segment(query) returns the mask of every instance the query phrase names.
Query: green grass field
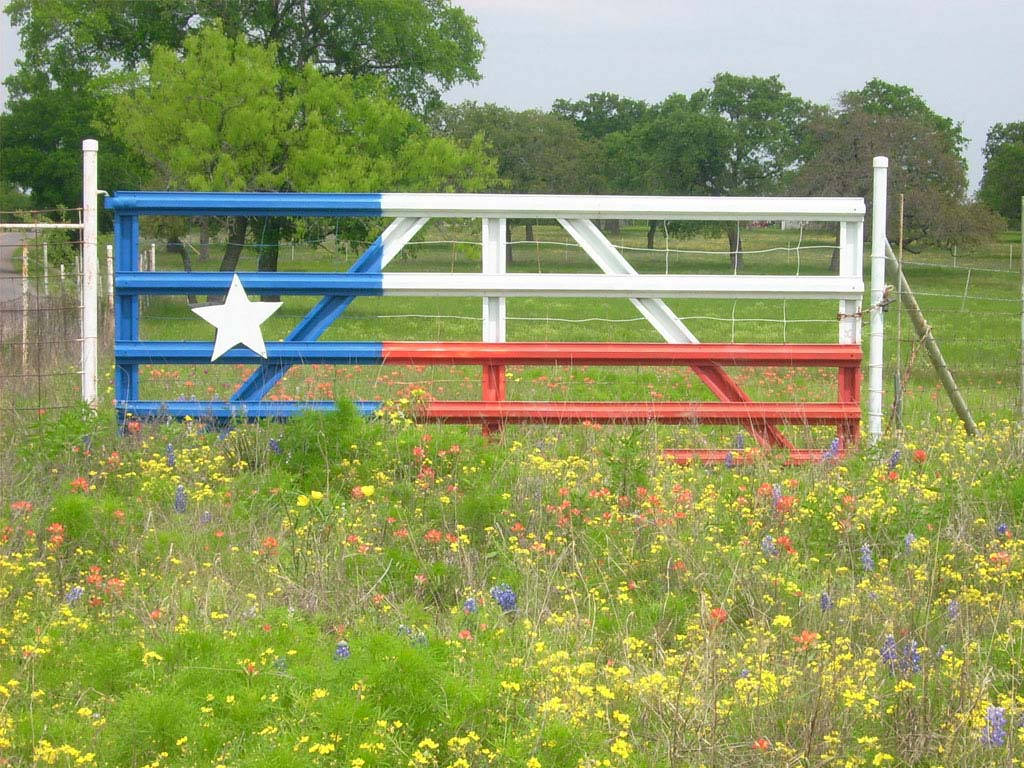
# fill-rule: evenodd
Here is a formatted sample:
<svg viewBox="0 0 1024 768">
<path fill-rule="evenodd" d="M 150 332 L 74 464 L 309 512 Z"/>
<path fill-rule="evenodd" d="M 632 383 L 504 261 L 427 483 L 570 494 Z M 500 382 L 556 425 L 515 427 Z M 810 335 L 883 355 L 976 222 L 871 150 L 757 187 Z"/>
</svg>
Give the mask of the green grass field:
<svg viewBox="0 0 1024 768">
<path fill-rule="evenodd" d="M 0 765 L 197 766 L 525 766 L 529 768 L 640 766 L 1014 766 L 1024 765 L 1024 471 L 1024 433 L 1016 423 L 1020 328 L 1018 276 L 1006 270 L 1009 239 L 958 261 L 958 268 L 907 266 L 908 276 L 982 428 L 970 439 L 953 421 L 922 352 L 913 361 L 903 431 L 836 461 L 786 467 L 774 456 L 735 466 L 666 463 L 659 449 L 681 445 L 733 446 L 737 430 L 646 426 L 510 427 L 487 440 L 474 428 L 413 424 L 397 404 L 370 422 L 355 417 L 344 397 L 399 399 L 416 386 L 451 399 L 479 394 L 479 369 L 294 370 L 278 395 L 340 399 L 340 412 L 215 431 L 195 422 L 131 424 L 121 433 L 107 404 L 94 415 L 72 407 L 66 376 L 13 394 L 23 410 L 3 412 L 0 471 Z M 711 341 L 835 341 L 833 302 L 673 302 L 698 337 Z M 695 376 L 678 370 L 510 369 L 510 396 L 541 399 L 707 398 Z M 360 299 L 331 332 L 338 339 L 478 339 L 480 303 Z M 627 302 L 509 301 L 510 339 L 656 341 Z M 226 395 L 243 374 L 234 366 L 145 370 L 142 391 L 149 397 Z M 207 330 L 180 299 L 149 299 L 143 311 L 144 338 L 200 338 Z M 774 379 L 750 370 L 743 384 L 767 398 L 832 396 L 833 381 L 784 370 Z M 477 257 L 469 246 L 414 245 L 393 269 L 471 271 Z M 697 236 L 669 242 L 672 272 L 723 271 L 728 255 L 674 254 L 670 250 L 723 250 L 724 237 Z M 582 270 L 583 260 L 563 245 L 517 244 L 515 269 Z M 355 257 L 331 247 L 284 252 L 283 268 L 341 269 Z M 914 351 L 909 321 L 887 314 L 887 372 Z M 828 238 L 803 236 L 800 273 L 826 273 Z M 746 256 L 746 273 L 796 271 L 794 251 Z M 292 298 L 264 328 L 267 338 L 280 338 L 313 302 Z M 795 245 L 796 233 L 754 229 L 744 235 L 748 251 Z M 640 271 L 664 271 L 665 252 L 631 252 Z M 825 447 L 829 435 L 796 429 L 800 441 Z M 470 232 L 424 232 L 427 240 L 466 239 Z M 623 243 L 642 247 L 644 230 L 626 228 Z M 928 252 L 913 260 L 945 265 L 948 255 Z M 554 242 L 556 230 L 537 227 L 537 239 Z"/>
</svg>

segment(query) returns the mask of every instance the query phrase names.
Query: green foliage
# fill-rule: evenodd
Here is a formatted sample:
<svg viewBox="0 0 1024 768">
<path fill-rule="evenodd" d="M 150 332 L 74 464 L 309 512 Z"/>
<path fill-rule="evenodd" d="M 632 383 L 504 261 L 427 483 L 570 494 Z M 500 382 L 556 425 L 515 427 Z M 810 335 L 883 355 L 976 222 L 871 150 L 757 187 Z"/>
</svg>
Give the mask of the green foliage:
<svg viewBox="0 0 1024 768">
<path fill-rule="evenodd" d="M 985 160 L 984 172 L 978 196 L 981 201 L 1008 220 L 1019 225 L 1021 218 L 1021 198 L 1024 194 L 1024 121 L 1005 124 L 997 123 L 989 130 L 984 150 Z"/>
<path fill-rule="evenodd" d="M 990 239 L 1000 226 L 999 220 L 982 207 L 966 203 L 966 163 L 959 150 L 959 126 L 931 111 L 917 95 L 905 88 L 873 80 L 861 91 L 845 94 L 838 111 L 814 119 L 809 126 L 811 154 L 788 187 L 793 194 L 848 195 L 866 198 L 870 220 L 872 181 L 871 157 L 882 155 L 889 157 L 889 207 L 887 219 L 890 234 L 898 231 L 900 193 L 904 196 L 904 243 L 915 251 L 927 244 L 950 249 Z"/>
<path fill-rule="evenodd" d="M 352 461 L 376 442 L 380 429 L 378 424 L 365 420 L 351 401 L 338 400 L 334 411 L 307 410 L 291 419 L 284 425 L 279 442 L 280 458 L 288 469 L 303 481 L 308 488 L 322 488 L 330 486 L 332 478 L 337 477 L 342 460 Z M 355 480 L 362 479 L 371 468 L 367 467 L 363 473 L 357 473 Z"/>
<path fill-rule="evenodd" d="M 552 113 L 575 123 L 585 137 L 597 139 L 613 133 L 627 131 L 643 119 L 649 108 L 645 102 L 624 97 L 608 92 L 589 93 L 583 100 L 571 101 L 564 99 L 557 99 L 552 106 Z"/>
</svg>

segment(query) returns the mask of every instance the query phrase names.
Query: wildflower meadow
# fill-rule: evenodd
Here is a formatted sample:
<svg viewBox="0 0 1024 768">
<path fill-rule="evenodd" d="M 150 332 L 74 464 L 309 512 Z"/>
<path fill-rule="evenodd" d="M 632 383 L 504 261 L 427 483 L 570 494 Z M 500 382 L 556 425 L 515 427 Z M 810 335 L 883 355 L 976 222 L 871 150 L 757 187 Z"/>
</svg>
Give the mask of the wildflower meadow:
<svg viewBox="0 0 1024 768">
<path fill-rule="evenodd" d="M 938 421 L 841 459 L 825 448 L 820 461 L 794 467 L 740 448 L 731 463 L 680 465 L 660 457 L 678 427 L 510 427 L 486 438 L 471 428 L 414 424 L 399 400 L 380 418 L 364 421 L 344 402 L 337 413 L 309 413 L 284 424 L 126 423 L 120 432 L 109 412 L 46 415 L 29 422 L 5 454 L 10 464 L 0 521 L 0 764 L 16 766 L 503 766 L 1012 766 L 1024 764 L 1024 632 L 1022 520 L 1024 434 L 1010 421 L 987 423 L 973 440 L 955 425 Z"/>
</svg>

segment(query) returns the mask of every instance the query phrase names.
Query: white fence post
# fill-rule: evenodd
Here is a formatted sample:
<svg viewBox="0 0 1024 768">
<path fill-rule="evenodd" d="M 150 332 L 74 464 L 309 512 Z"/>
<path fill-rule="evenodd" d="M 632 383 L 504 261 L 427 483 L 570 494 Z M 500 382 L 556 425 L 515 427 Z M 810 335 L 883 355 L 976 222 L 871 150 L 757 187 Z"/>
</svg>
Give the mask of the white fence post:
<svg viewBox="0 0 1024 768">
<path fill-rule="evenodd" d="M 82 142 L 83 156 L 83 207 L 81 299 L 82 305 L 82 400 L 92 408 L 98 406 L 97 316 L 98 312 L 98 270 L 97 247 L 98 232 L 97 217 L 98 210 L 97 173 L 98 142 L 93 139 L 87 139 Z"/>
<path fill-rule="evenodd" d="M 506 220 L 502 218 L 484 218 L 482 222 L 482 272 L 486 275 L 498 275 L 505 274 L 505 260 Z M 484 297 L 483 302 L 483 342 L 502 342 L 506 341 L 505 330 L 505 298 Z"/>
<path fill-rule="evenodd" d="M 888 157 L 878 156 L 873 159 L 872 237 L 870 296 L 870 343 L 868 373 L 868 406 L 867 410 L 869 443 L 874 444 L 880 439 L 882 432 L 883 343 L 884 329 L 884 317 L 881 305 L 885 288 L 885 260 Z"/>
<path fill-rule="evenodd" d="M 154 272 L 156 271 L 156 244 L 151 242 L 149 249 L 149 271 Z"/>
<path fill-rule="evenodd" d="M 49 295 L 48 263 L 48 243 L 44 240 L 42 244 L 42 272 L 44 295 Z"/>
</svg>

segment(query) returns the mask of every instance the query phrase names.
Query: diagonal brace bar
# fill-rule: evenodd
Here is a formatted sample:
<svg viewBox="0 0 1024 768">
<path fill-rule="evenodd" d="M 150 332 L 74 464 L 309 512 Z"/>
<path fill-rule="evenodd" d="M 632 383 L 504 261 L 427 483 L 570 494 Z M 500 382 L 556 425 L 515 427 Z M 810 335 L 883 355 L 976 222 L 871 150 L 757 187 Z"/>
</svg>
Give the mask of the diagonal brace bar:
<svg viewBox="0 0 1024 768">
<path fill-rule="evenodd" d="M 349 269 L 349 273 L 379 273 L 402 249 L 429 219 L 425 218 L 396 218 Z M 314 306 L 284 340 L 288 341 L 315 341 L 345 312 L 355 297 L 349 296 L 332 296 L 324 298 Z M 255 370 L 231 397 L 231 402 L 248 402 L 262 400 L 284 376 L 290 368 L 291 364 L 264 363 Z"/>
<path fill-rule="evenodd" d="M 561 226 L 574 238 L 597 265 L 607 274 L 637 274 L 633 267 L 595 225 L 588 219 L 558 219 Z M 630 299 L 634 305 L 668 343 L 697 343 L 698 340 L 662 299 Z M 721 401 L 749 402 L 750 398 L 719 364 L 692 365 L 695 373 Z M 774 424 L 750 424 L 751 432 L 760 445 L 767 447 L 779 447 L 792 448 L 792 444 Z"/>
</svg>

